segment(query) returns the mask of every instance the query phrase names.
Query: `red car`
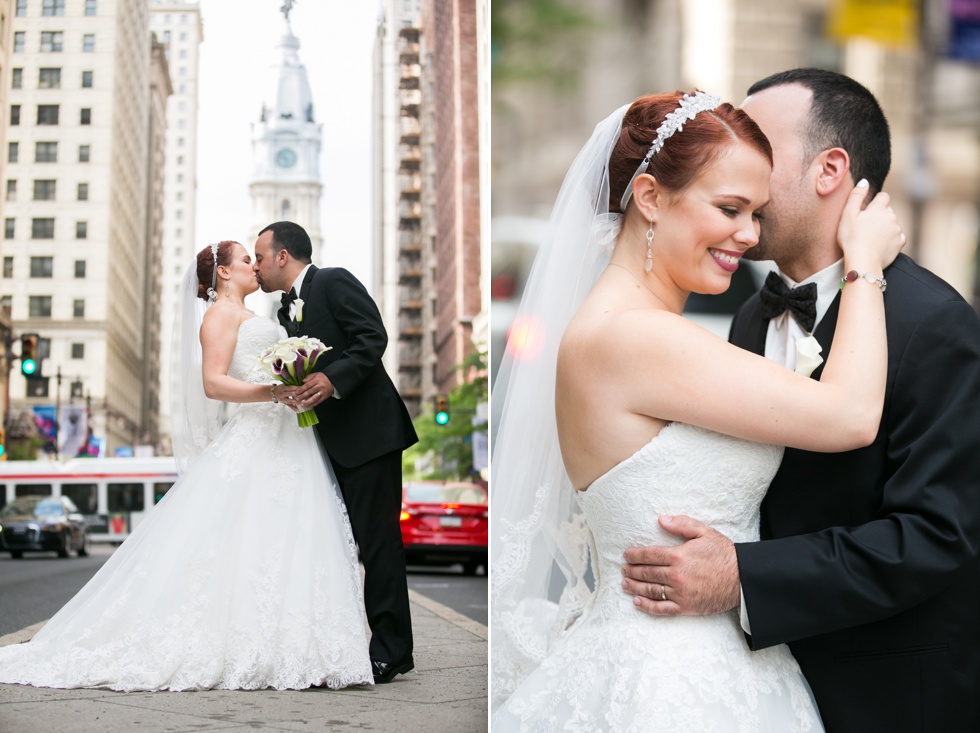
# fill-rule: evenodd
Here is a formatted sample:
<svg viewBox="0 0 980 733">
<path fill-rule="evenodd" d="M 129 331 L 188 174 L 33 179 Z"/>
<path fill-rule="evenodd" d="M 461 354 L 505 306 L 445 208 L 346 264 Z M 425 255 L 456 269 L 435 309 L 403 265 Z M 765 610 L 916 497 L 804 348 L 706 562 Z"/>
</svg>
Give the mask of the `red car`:
<svg viewBox="0 0 980 733">
<path fill-rule="evenodd" d="M 401 529 L 407 564 L 423 564 L 446 565 L 462 563 L 465 574 L 475 575 L 479 566 L 487 567 L 488 529 L 488 496 L 486 491 L 476 484 L 457 482 L 420 481 L 404 483 L 401 518 Z"/>
</svg>

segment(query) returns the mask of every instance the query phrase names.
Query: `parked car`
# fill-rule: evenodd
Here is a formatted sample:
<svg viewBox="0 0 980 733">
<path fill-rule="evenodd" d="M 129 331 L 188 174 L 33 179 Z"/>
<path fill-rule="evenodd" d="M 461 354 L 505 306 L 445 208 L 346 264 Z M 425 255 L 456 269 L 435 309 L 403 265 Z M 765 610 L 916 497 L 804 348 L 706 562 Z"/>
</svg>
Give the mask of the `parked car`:
<svg viewBox="0 0 980 733">
<path fill-rule="evenodd" d="M 465 574 L 475 575 L 480 566 L 487 567 L 488 529 L 488 494 L 478 484 L 458 482 L 417 481 L 404 483 L 401 517 L 401 529 L 407 563 L 414 564 L 448 565 L 462 563 Z"/>
<path fill-rule="evenodd" d="M 33 495 L 15 498 L 0 511 L 0 551 L 10 552 L 13 559 L 21 559 L 24 552 L 35 552 L 56 551 L 59 557 L 66 558 L 73 549 L 81 557 L 88 555 L 88 536 L 86 524 L 74 503 L 68 497 L 39 496 Z"/>
</svg>

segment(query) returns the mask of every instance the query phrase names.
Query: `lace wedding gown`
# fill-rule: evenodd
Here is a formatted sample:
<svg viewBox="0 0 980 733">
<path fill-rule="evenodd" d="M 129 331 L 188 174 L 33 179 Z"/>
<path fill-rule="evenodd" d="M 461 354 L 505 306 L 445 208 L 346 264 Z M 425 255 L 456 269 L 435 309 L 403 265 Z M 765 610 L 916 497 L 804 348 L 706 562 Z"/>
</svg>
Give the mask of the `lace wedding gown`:
<svg viewBox="0 0 980 733">
<path fill-rule="evenodd" d="M 0 682 L 59 688 L 102 687 L 116 690 L 261 689 L 301 689 L 320 684 L 333 688 L 373 682 L 355 545 L 336 480 L 312 429 L 299 429 L 295 412 L 270 402 L 240 405 L 220 434 L 83 589 L 48 622 L 29 643 L 0 648 Z M 269 319 L 252 317 L 241 325 L 229 375 L 253 383 L 270 383 L 273 379 L 255 368 L 257 355 L 283 335 L 280 327 Z"/>
<path fill-rule="evenodd" d="M 660 514 L 685 514 L 703 521 L 737 542 L 758 540 L 759 505 L 783 455 L 780 447 L 748 442 L 685 424 L 672 423 L 638 452 L 596 480 L 578 499 L 595 541 L 599 579 L 590 610 L 556 642 L 551 653 L 521 684 L 493 716 L 493 731 L 624 733 L 631 731 L 748 733 L 822 730 L 808 687 L 795 660 L 785 645 L 754 652 L 748 650 L 736 611 L 705 617 L 653 617 L 638 610 L 620 584 L 624 549 L 637 546 L 675 544 L 679 541 L 657 525 Z"/>
</svg>

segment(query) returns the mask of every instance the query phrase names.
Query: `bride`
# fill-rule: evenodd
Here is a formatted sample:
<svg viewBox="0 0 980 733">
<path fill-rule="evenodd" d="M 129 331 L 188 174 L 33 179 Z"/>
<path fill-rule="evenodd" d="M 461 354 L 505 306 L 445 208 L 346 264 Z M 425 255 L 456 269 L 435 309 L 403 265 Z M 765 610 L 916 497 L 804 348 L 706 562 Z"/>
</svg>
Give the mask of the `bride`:
<svg viewBox="0 0 980 733">
<path fill-rule="evenodd" d="M 735 613 L 703 617 L 652 617 L 641 612 L 621 587 L 622 554 L 628 547 L 678 542 L 657 525 L 661 514 L 687 514 L 706 522 L 737 542 L 757 538 L 759 505 L 787 445 L 826 452 L 855 449 L 873 440 L 883 405 L 886 359 L 882 280 L 846 283 L 833 348 L 819 383 L 732 346 L 680 316 L 689 292 L 718 293 L 726 290 L 743 254 L 758 242 L 762 207 L 768 202 L 772 155 L 768 141 L 748 115 L 700 91 L 643 97 L 601 122 L 567 174 L 522 304 L 522 316 L 536 323 L 536 356 L 505 362 L 497 383 L 507 389 L 493 460 L 492 655 L 492 724 L 494 731 L 698 731 L 821 730 L 820 719 L 799 668 L 785 646 L 750 653 Z M 883 193 L 861 211 L 867 183 L 860 182 L 850 193 L 838 231 L 847 269 L 877 279 L 905 241 Z"/>
<path fill-rule="evenodd" d="M 86 586 L 27 643 L 0 648 L 0 682 L 59 688 L 100 687 L 116 690 L 287 689 L 373 684 L 356 552 L 348 520 L 330 464 L 311 430 L 299 428 L 295 414 L 277 401 L 289 391 L 257 368 L 258 354 L 285 335 L 279 325 L 245 310 L 243 298 L 259 288 L 248 253 L 241 244 L 226 241 L 202 249 L 184 277 L 175 345 L 180 354 L 179 378 L 175 380 L 173 438 L 181 477 Z M 219 401 L 243 403 L 222 429 L 218 420 Z"/>
</svg>

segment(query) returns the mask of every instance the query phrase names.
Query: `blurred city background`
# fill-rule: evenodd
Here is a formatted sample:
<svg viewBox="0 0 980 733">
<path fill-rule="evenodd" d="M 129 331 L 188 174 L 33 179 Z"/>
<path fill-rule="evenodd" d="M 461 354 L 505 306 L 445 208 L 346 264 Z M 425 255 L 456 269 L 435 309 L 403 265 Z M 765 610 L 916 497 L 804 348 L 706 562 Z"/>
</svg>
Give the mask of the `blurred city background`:
<svg viewBox="0 0 980 733">
<path fill-rule="evenodd" d="M 980 0 L 495 0 L 492 9 L 492 260 L 491 264 L 492 376 L 506 348 L 527 359 L 534 354 L 536 340 L 557 336 L 535 332 L 533 323 L 513 323 L 522 289 L 566 169 L 596 124 L 614 109 L 643 94 L 700 88 L 739 104 L 753 82 L 775 72 L 805 65 L 840 71 L 865 84 L 879 99 L 892 127 L 893 166 L 885 185 L 909 237 L 906 252 L 955 286 L 975 306 L 980 305 L 980 280 L 977 276 L 977 244 L 980 231 Z M 691 296 L 689 314 L 725 337 L 732 312 L 760 285 L 768 268 L 741 268 L 729 293 L 712 298 Z"/>
<path fill-rule="evenodd" d="M 379 304 L 390 336 L 384 363 L 413 415 L 422 423 L 423 445 L 406 458 L 407 471 L 419 478 L 485 478 L 489 287 L 489 123 L 489 12 L 487 0 L 375 0 L 358 4 L 304 0 L 0 0 L 0 202 L 5 229 L 0 245 L 0 403 L 0 459 L 19 460 L 169 456 L 171 333 L 179 281 L 196 252 L 213 240 L 236 239 L 250 249 L 260 228 L 279 219 L 296 220 L 312 234 L 316 264 L 345 266 L 363 281 Z M 249 304 L 261 315 L 272 315 L 278 298 L 258 297 Z"/>
</svg>

